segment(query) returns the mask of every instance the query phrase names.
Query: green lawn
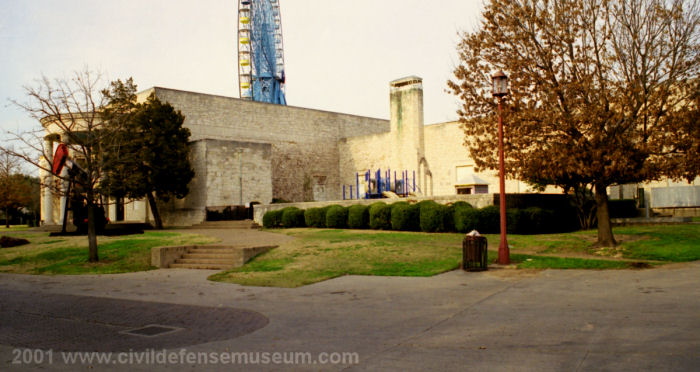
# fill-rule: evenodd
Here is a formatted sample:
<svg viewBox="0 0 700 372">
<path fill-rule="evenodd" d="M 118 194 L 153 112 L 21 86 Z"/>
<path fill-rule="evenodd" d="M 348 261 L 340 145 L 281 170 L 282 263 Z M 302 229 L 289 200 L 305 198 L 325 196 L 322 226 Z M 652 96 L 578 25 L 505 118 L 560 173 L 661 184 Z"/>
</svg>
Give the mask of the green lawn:
<svg viewBox="0 0 700 372">
<path fill-rule="evenodd" d="M 361 230 L 293 229 L 274 231 L 291 235 L 297 238 L 257 258 L 240 268 L 212 276 L 211 280 L 261 286 L 296 287 L 344 275 L 411 276 L 430 276 L 458 268 L 461 258 L 462 234 L 429 234 L 425 233 Z M 612 249 L 601 249 L 594 246 L 596 231 L 584 231 L 565 234 L 537 235 L 509 235 L 512 262 L 516 267 L 524 269 L 617 269 L 660 265 L 666 262 L 694 261 L 700 259 L 700 224 L 624 227 L 615 229 L 615 237 L 622 244 Z M 39 274 L 101 274 L 150 270 L 150 250 L 154 246 L 215 243 L 214 238 L 168 231 L 153 232 L 123 237 L 98 237 L 100 262 L 94 264 L 87 262 L 87 237 L 49 237 L 47 232 L 13 231 L 12 236 L 26 238 L 32 243 L 25 246 L 0 249 L 0 272 Z M 497 255 L 499 235 L 486 235 L 489 243 L 489 259 L 492 263 Z"/>
<path fill-rule="evenodd" d="M 133 235 L 121 237 L 98 237 L 98 251 L 100 262 L 96 263 L 88 263 L 87 237 L 76 237 L 49 237 L 47 233 L 34 233 L 30 232 L 14 233 L 12 237 L 20 237 L 29 240 L 31 244 L 24 246 L 0 249 L 0 272 L 35 274 L 104 274 L 140 271 L 154 269 L 150 263 L 152 247 L 167 245 L 198 244 L 214 243 L 215 239 L 198 235 L 180 233 L 168 231 L 149 231 L 141 235 Z"/>
<path fill-rule="evenodd" d="M 619 228 L 615 231 L 628 236 L 640 239 L 626 242 L 622 242 L 621 247 L 623 257 L 632 259 L 658 260 L 662 261 L 683 262 L 700 260 L 700 225 L 670 225 L 666 226 L 652 226 L 630 227 Z"/>
<path fill-rule="evenodd" d="M 462 234 L 436 234 L 357 230 L 293 229 L 276 231 L 294 236 L 296 239 L 258 257 L 241 268 L 213 275 L 211 280 L 259 286 L 296 287 L 344 275 L 409 276 L 431 276 L 458 268 L 461 260 L 461 250 Z M 615 229 L 616 238 L 623 243 L 613 250 L 598 249 L 594 246 L 596 231 L 585 231 L 563 234 L 537 235 L 509 235 L 512 263 L 523 269 L 617 269 L 647 267 L 661 264 L 665 261 L 690 261 L 700 259 L 700 226 L 695 225 L 669 226 L 628 227 Z M 489 243 L 489 262 L 496 259 L 499 235 L 486 235 Z M 654 260 L 649 262 L 637 262 L 640 260 Z"/>
<path fill-rule="evenodd" d="M 212 280 L 264 286 L 296 287 L 348 274 L 395 276 L 429 276 L 457 268 L 462 252 L 454 248 L 455 234 L 433 234 L 340 230 L 306 229 L 293 229 L 285 232 L 298 238 L 255 259 L 241 268 L 212 276 Z"/>
<path fill-rule="evenodd" d="M 512 254 L 510 255 L 512 262 L 516 263 L 519 269 L 620 269 L 636 267 L 637 265 L 628 261 L 616 260 L 589 259 L 583 258 L 562 257 Z"/>
<path fill-rule="evenodd" d="M 10 232 L 21 231 L 30 229 L 31 228 L 27 225 L 10 225 L 9 229 L 3 224 L 1 225 L 0 226 L 0 235 L 5 232 Z"/>
</svg>

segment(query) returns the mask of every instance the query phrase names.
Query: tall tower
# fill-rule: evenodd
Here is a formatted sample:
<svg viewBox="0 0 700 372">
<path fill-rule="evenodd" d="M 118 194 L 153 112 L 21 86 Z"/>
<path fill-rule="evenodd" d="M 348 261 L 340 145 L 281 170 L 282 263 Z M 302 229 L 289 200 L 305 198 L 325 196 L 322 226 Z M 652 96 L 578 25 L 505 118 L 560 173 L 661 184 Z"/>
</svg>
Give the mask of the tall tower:
<svg viewBox="0 0 700 372">
<path fill-rule="evenodd" d="M 392 149 L 391 158 L 391 169 L 400 172 L 406 170 L 411 174 L 416 171 L 416 181 L 421 186 L 421 192 L 425 193 L 423 175 L 427 169 L 425 161 L 423 95 L 422 77 L 410 76 L 390 82 L 391 133 L 390 131 Z"/>
</svg>

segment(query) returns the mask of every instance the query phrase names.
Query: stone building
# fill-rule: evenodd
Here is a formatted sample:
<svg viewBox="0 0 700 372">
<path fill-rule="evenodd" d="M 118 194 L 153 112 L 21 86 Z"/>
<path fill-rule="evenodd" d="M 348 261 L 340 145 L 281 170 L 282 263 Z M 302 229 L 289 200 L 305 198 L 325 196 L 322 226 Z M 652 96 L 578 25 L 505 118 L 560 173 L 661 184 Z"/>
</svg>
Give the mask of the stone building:
<svg viewBox="0 0 700 372">
<path fill-rule="evenodd" d="M 464 145 L 464 136 L 458 121 L 425 125 L 423 114 L 423 91 L 421 78 L 412 76 L 390 82 L 390 120 L 385 120 L 297 107 L 276 105 L 213 95 L 155 87 L 139 93 L 139 99 L 144 100 L 151 94 L 171 104 L 185 116 L 185 126 L 191 130 L 191 161 L 196 174 L 190 185 L 190 193 L 186 198 L 160 204 L 164 223 L 171 225 L 192 225 L 206 220 L 206 210 L 248 204 L 252 202 L 267 204 L 278 198 L 294 202 L 339 200 L 352 197 L 357 198 L 358 185 L 361 195 L 370 186 L 363 175 L 379 170 L 398 180 L 404 176 L 409 190 L 417 195 L 434 196 L 498 192 L 497 172 L 477 173 Z M 145 201 L 132 201 L 124 204 L 109 205 L 108 210 L 110 220 L 149 221 L 150 211 Z M 62 202 L 44 190 L 42 213 L 44 224 L 59 224 L 61 217 Z M 515 180 L 506 180 L 507 193 L 532 192 L 525 183 Z"/>
</svg>

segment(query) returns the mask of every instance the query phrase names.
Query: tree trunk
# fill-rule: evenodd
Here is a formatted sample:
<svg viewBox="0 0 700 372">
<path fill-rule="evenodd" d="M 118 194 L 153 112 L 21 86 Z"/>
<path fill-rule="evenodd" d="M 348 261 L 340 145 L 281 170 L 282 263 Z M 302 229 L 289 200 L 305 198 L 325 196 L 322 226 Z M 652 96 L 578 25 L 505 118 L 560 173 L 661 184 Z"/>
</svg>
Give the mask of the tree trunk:
<svg viewBox="0 0 700 372">
<path fill-rule="evenodd" d="M 156 201 L 152 193 L 153 192 L 148 192 L 147 195 L 150 207 L 153 214 L 154 221 L 156 226 L 155 225 L 155 229 L 159 230 L 163 229 L 163 225 L 162 222 L 157 206 Z"/>
<path fill-rule="evenodd" d="M 598 240 L 597 245 L 601 247 L 614 247 L 616 244 L 612 230 L 612 225 L 610 219 L 608 207 L 608 200 L 606 186 L 601 184 L 595 184 L 595 195 L 597 210 L 598 230 Z"/>
<path fill-rule="evenodd" d="M 5 212 L 5 220 L 6 228 L 9 229 L 10 225 L 9 220 L 10 222 L 9 215 L 9 209 L 6 209 Z"/>
<path fill-rule="evenodd" d="M 89 252 L 89 262 L 99 262 L 98 254 L 97 239 L 97 235 L 95 223 L 95 219 L 96 215 L 95 210 L 96 209 L 94 203 L 90 200 L 88 200 L 88 230 Z"/>
</svg>

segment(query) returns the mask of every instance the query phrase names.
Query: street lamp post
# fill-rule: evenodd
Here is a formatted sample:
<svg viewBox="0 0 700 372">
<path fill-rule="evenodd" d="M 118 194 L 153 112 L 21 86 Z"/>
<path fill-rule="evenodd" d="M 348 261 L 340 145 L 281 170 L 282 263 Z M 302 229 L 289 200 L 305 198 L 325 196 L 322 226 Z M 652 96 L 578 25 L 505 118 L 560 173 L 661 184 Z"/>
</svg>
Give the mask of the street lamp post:
<svg viewBox="0 0 700 372">
<path fill-rule="evenodd" d="M 510 263 L 509 253 L 509 249 L 507 241 L 506 226 L 506 216 L 505 187 L 504 154 L 503 136 L 502 107 L 503 97 L 508 94 L 508 78 L 500 69 L 496 74 L 492 76 L 492 82 L 493 88 L 492 92 L 493 96 L 498 97 L 499 139 L 499 172 L 500 194 L 500 241 L 498 255 L 498 264 L 506 265 Z"/>
</svg>

